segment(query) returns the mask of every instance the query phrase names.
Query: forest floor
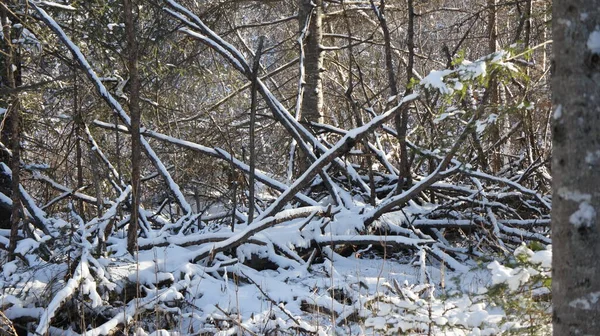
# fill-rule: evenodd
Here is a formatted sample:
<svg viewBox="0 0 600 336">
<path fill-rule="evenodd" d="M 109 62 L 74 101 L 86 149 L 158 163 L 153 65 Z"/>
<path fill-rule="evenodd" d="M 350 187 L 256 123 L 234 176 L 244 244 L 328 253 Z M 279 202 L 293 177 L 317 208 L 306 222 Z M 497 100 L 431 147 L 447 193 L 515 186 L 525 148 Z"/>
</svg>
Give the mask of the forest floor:
<svg viewBox="0 0 600 336">
<path fill-rule="evenodd" d="M 53 335 L 78 335 L 83 328 L 87 335 L 127 334 L 146 335 L 319 335 L 550 335 L 549 277 L 551 252 L 544 248 L 534 251 L 523 245 L 511 254 L 500 256 L 502 263 L 481 257 L 462 260 L 464 269 L 453 271 L 421 250 L 415 252 L 389 246 L 383 241 L 350 252 L 328 247 L 322 248 L 321 257 L 310 256 L 309 261 L 286 259 L 259 246 L 240 246 L 237 251 L 238 259 L 224 260 L 217 256 L 209 267 L 190 262 L 190 257 L 198 248 L 172 245 L 140 250 L 135 261 L 125 250 L 125 235 L 111 237 L 109 253 L 103 256 L 96 255 L 81 244 L 79 261 L 47 262 L 24 250 L 39 247 L 33 240 L 20 241 L 19 247 L 24 259 L 5 264 L 0 279 L 3 289 L 0 300 L 5 314 L 26 329 L 36 327 L 37 333 Z M 286 235 L 288 228 L 277 226 L 268 230 Z"/>
</svg>

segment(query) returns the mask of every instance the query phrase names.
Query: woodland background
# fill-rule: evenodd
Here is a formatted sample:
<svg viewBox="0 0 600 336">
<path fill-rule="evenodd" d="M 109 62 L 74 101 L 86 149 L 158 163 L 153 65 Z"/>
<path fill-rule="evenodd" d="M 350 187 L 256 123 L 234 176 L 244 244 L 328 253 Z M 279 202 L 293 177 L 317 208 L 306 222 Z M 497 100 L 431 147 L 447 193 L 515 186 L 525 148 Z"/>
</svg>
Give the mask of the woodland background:
<svg viewBox="0 0 600 336">
<path fill-rule="evenodd" d="M 0 257 L 4 259 L 1 308 L 19 329 L 42 334 L 157 334 L 333 334 L 384 333 L 453 334 L 547 332 L 551 191 L 552 112 L 549 85 L 552 5 L 550 0 L 437 0 L 337 1 L 333 0 L 105 1 L 3 1 L 0 5 L 2 25 L 0 106 L 2 113 L 0 196 Z M 384 270 L 390 262 L 415 275 L 405 282 Z M 363 260 L 369 262 L 363 279 L 347 275 Z M 244 310 L 238 296 L 247 292 L 249 300 L 263 303 Z M 481 278 L 481 286 L 463 285 L 459 280 Z M 217 304 L 223 298 L 236 298 L 230 308 Z M 498 265 L 486 268 L 495 258 L 507 266 Z"/>
</svg>

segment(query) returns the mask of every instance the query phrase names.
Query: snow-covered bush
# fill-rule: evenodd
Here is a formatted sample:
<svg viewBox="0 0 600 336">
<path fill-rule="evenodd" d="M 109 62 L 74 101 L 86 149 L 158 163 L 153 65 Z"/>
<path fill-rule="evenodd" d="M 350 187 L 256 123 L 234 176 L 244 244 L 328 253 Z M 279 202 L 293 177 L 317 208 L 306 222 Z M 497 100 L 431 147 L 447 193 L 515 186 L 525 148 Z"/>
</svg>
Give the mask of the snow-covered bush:
<svg viewBox="0 0 600 336">
<path fill-rule="evenodd" d="M 379 295 L 369 298 L 366 302 L 363 322 L 366 334 L 405 335 L 511 335 L 551 335 L 550 293 L 551 249 L 533 245 L 529 247 L 523 245 L 514 252 L 504 265 L 495 260 L 487 265 L 487 281 L 484 285 L 469 289 L 460 279 L 470 279 L 466 274 L 456 278 L 455 288 L 447 290 L 445 294 L 440 293 L 441 288 L 429 284 L 423 285 L 414 285 L 407 282 L 400 284 L 396 281 L 385 282 Z M 482 269 L 475 269 L 470 272 L 482 272 Z"/>
</svg>

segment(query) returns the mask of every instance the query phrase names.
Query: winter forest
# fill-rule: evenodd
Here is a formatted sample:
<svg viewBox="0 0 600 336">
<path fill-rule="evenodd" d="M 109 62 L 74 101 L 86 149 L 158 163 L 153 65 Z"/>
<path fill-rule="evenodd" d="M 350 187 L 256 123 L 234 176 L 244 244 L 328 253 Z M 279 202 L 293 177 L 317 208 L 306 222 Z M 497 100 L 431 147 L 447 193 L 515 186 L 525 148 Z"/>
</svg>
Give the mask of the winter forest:
<svg viewBox="0 0 600 336">
<path fill-rule="evenodd" d="M 593 0 L 328 0 L 0 0 L 0 335 L 558 335 L 596 335 L 600 333 L 600 183 L 600 2 Z"/>
</svg>

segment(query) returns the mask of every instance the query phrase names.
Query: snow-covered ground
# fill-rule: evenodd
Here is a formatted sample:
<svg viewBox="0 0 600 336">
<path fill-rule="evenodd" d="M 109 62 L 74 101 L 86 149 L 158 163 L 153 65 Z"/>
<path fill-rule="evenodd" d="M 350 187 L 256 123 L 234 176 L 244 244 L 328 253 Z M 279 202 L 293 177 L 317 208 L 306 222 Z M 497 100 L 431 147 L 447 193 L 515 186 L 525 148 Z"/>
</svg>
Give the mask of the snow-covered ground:
<svg viewBox="0 0 600 336">
<path fill-rule="evenodd" d="M 0 301 L 6 315 L 12 319 L 28 317 L 38 322 L 36 331 L 41 334 L 73 334 L 79 316 L 88 316 L 87 335 L 107 335 L 127 321 L 126 333 L 135 331 L 139 335 L 247 334 L 392 335 L 496 335 L 527 326 L 527 317 L 511 315 L 510 307 L 499 305 L 498 300 L 519 301 L 521 296 L 524 304 L 532 304 L 530 295 L 543 294 L 545 288 L 542 281 L 548 277 L 551 250 L 532 251 L 524 246 L 516 249 L 511 268 L 494 261 L 477 265 L 471 261 L 468 272 L 449 271 L 440 263 L 429 258 L 424 252 L 413 255 L 375 251 L 372 246 L 343 258 L 329 247 L 323 248 L 325 258 L 312 263 L 288 262 L 288 267 L 258 270 L 251 258 L 253 254 L 270 253 L 257 246 L 252 249 L 241 247 L 238 255 L 249 256 L 245 264 L 216 256 L 213 266 L 206 267 L 189 261 L 190 251 L 197 248 L 170 245 L 140 251 L 136 261 L 116 250 L 110 257 L 94 257 L 83 245 L 77 266 L 71 269 L 72 275 L 67 277 L 67 262 L 60 264 L 47 263 L 38 258 L 29 258 L 32 267 L 25 268 L 22 261 L 14 261 L 4 265 L 0 283 L 3 290 Z M 20 249 L 30 247 L 25 239 L 19 245 Z M 136 294 L 136 282 L 141 286 Z M 505 287 L 492 286 L 506 283 Z"/>
</svg>

